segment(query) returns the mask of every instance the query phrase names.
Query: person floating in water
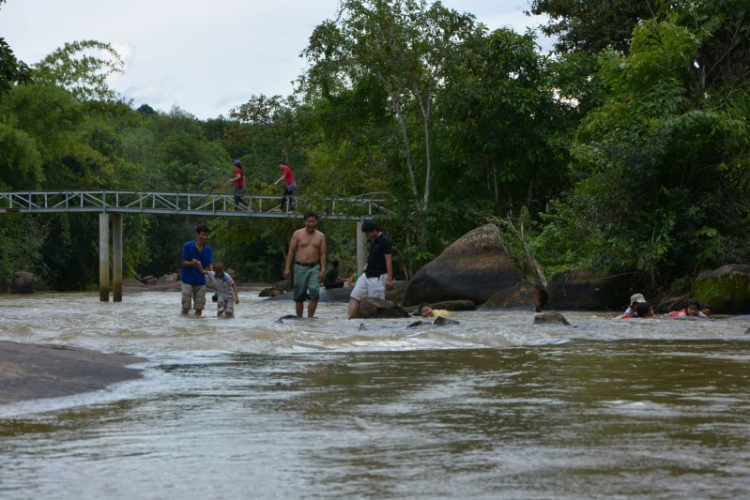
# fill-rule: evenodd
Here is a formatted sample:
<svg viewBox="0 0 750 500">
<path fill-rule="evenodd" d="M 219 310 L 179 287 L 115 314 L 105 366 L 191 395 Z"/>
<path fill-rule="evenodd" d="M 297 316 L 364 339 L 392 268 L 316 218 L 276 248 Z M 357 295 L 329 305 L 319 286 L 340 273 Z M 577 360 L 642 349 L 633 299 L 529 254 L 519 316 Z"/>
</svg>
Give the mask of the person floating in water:
<svg viewBox="0 0 750 500">
<path fill-rule="evenodd" d="M 326 236 L 316 228 L 318 224 L 318 215 L 311 211 L 304 214 L 305 228 L 294 231 L 291 239 L 284 272 L 284 277 L 289 280 L 292 276 L 292 263 L 294 263 L 294 293 L 295 309 L 297 317 L 302 317 L 304 308 L 304 301 L 309 299 L 308 308 L 308 317 L 314 317 L 319 297 L 320 283 L 325 279 L 326 253 Z"/>
<path fill-rule="evenodd" d="M 331 269 L 326 272 L 323 284 L 326 289 L 330 289 L 343 288 L 344 284 L 343 280 L 339 279 L 339 264 L 340 264 L 338 260 L 333 260 Z"/>
<path fill-rule="evenodd" d="M 686 308 L 679 310 L 673 311 L 668 314 L 668 318 L 702 317 L 701 318 L 707 317 L 699 310 L 701 309 L 699 301 L 695 299 L 689 299 L 687 302 Z"/>
<path fill-rule="evenodd" d="M 237 287 L 233 279 L 224 269 L 223 263 L 217 261 L 213 266 L 214 270 L 209 272 L 207 276 L 210 279 L 209 286 L 217 290 L 216 298 L 217 306 L 217 317 L 234 318 L 234 305 L 239 303 L 239 295 Z"/>
<path fill-rule="evenodd" d="M 181 273 L 182 291 L 182 315 L 188 315 L 190 308 L 194 307 L 196 317 L 200 317 L 205 306 L 206 280 L 207 273 L 213 269 L 214 258 L 211 246 L 207 243 L 210 232 L 209 226 L 201 224 L 196 227 L 196 239 L 183 244 Z"/>
<path fill-rule="evenodd" d="M 431 305 L 427 303 L 421 303 L 417 310 L 419 316 L 426 318 L 444 317 L 451 316 L 451 312 L 447 310 L 441 309 L 433 309 Z"/>
<path fill-rule="evenodd" d="M 631 296 L 629 306 L 622 315 L 616 317 L 616 319 L 626 319 L 631 318 L 636 316 L 636 312 L 639 304 L 648 304 L 643 294 L 637 293 Z"/>
</svg>

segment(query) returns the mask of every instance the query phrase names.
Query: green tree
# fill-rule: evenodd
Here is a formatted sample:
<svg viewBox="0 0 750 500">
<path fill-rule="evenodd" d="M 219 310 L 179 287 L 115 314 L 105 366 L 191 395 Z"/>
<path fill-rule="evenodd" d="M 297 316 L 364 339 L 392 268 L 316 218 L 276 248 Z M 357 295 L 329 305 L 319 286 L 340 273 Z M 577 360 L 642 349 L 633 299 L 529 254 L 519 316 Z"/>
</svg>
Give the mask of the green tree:
<svg viewBox="0 0 750 500">
<path fill-rule="evenodd" d="M 452 68 L 462 57 L 463 41 L 477 29 L 470 15 L 460 14 L 437 3 L 429 5 L 423 0 L 345 0 L 336 21 L 328 21 L 316 27 L 305 54 L 312 63 L 312 67 L 306 76 L 306 83 L 328 97 L 349 88 L 368 75 L 373 76 L 385 92 L 396 123 L 401 149 L 399 161 L 404 167 L 403 174 L 419 218 L 417 222 L 419 240 L 424 243 L 425 225 L 421 217 L 430 206 L 434 168 L 432 128 L 440 116 L 439 95 Z"/>
<path fill-rule="evenodd" d="M 530 0 L 530 13 L 536 15 L 547 15 L 549 20 L 540 28 L 544 34 L 555 39 L 555 48 L 558 53 L 585 52 L 592 56 L 609 47 L 624 52 L 628 51 L 633 30 L 641 20 L 649 19 L 657 15 L 662 5 L 670 3 L 663 0 L 644 0 L 640 1 L 622 0 L 597 1 L 555 0 Z"/>
<path fill-rule="evenodd" d="M 112 100 L 117 98 L 117 93 L 108 86 L 106 81 L 109 76 L 122 72 L 124 65 L 118 53 L 110 44 L 91 40 L 85 40 L 68 43 L 52 52 L 38 63 L 34 65 L 36 82 L 60 85 L 71 93 L 78 99 Z"/>
<path fill-rule="evenodd" d="M 542 236 L 548 255 L 559 254 L 561 245 L 567 249 L 564 253 L 581 263 L 593 265 L 603 270 L 637 269 L 650 278 L 654 287 L 706 267 L 748 259 L 750 251 L 746 236 L 749 230 L 747 173 L 750 162 L 750 128 L 741 110 L 747 109 L 749 93 L 735 88 L 725 93 L 710 94 L 703 91 L 695 83 L 699 77 L 699 68 L 695 61 L 701 52 L 699 39 L 686 28 L 672 22 L 643 22 L 635 31 L 628 57 L 611 50 L 602 53 L 600 76 L 609 90 L 607 102 L 586 117 L 579 129 L 573 151 L 575 176 L 581 179 L 567 197 L 555 205 L 553 221 Z"/>
<path fill-rule="evenodd" d="M 0 122 L 0 169 L 0 189 L 7 190 L 36 189 L 44 179 L 41 156 L 37 148 L 35 140 L 23 131 L 4 124 Z"/>
</svg>

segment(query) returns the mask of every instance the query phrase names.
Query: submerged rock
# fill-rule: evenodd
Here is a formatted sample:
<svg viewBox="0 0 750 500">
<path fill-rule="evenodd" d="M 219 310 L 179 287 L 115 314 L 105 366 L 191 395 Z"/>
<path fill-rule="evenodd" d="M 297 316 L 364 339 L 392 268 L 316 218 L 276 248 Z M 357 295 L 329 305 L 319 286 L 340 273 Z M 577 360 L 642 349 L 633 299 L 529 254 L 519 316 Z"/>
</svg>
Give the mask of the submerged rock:
<svg viewBox="0 0 750 500">
<path fill-rule="evenodd" d="M 286 321 L 292 320 L 297 321 L 303 321 L 314 320 L 318 318 L 313 317 L 312 318 L 303 316 L 304 317 L 299 317 L 295 315 L 286 315 L 281 317 L 275 322 L 278 323 L 282 323 L 282 324 Z"/>
<path fill-rule="evenodd" d="M 286 291 L 273 287 L 269 287 L 262 290 L 261 291 L 258 296 L 261 297 L 273 297 L 284 294 L 285 292 Z"/>
<path fill-rule="evenodd" d="M 364 297 L 359 303 L 356 310 L 350 319 L 391 318 L 400 318 L 409 317 L 409 314 L 396 304 L 391 301 L 369 297 Z"/>
<path fill-rule="evenodd" d="M 147 360 L 127 355 L 102 353 L 76 347 L 69 347 L 58 345 L 26 344 L 4 341 L 0 341 L 0 404 L 32 399 L 66 396 L 103 389 L 113 383 L 141 378 L 142 370 L 126 367 Z"/>
<path fill-rule="evenodd" d="M 453 325 L 458 325 L 459 321 L 447 318 L 442 316 L 438 316 L 434 321 L 434 325 L 438 326 Z"/>
<path fill-rule="evenodd" d="M 533 324 L 560 324 L 569 326 L 570 324 L 567 320 L 562 314 L 555 312 L 547 312 L 545 313 L 537 314 L 534 318 Z"/>
<path fill-rule="evenodd" d="M 487 302 L 480 306 L 478 310 L 512 309 L 533 310 L 537 312 L 541 311 L 548 301 L 547 292 L 542 286 L 524 281 L 507 288 L 497 291 L 491 295 Z"/>
</svg>

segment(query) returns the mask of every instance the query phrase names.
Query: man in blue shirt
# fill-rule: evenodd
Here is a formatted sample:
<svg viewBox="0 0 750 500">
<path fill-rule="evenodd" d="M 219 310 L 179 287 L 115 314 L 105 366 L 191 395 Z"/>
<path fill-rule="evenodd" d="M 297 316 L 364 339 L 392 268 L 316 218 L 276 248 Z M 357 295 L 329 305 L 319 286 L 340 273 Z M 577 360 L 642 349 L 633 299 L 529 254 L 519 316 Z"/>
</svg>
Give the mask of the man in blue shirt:
<svg viewBox="0 0 750 500">
<path fill-rule="evenodd" d="M 205 306 L 206 280 L 207 273 L 212 270 L 214 261 L 212 249 L 207 243 L 210 231 L 209 227 L 203 223 L 196 227 L 196 239 L 183 245 L 181 274 L 182 288 L 182 315 L 187 315 L 192 306 L 195 310 L 195 316 L 200 317 Z"/>
</svg>

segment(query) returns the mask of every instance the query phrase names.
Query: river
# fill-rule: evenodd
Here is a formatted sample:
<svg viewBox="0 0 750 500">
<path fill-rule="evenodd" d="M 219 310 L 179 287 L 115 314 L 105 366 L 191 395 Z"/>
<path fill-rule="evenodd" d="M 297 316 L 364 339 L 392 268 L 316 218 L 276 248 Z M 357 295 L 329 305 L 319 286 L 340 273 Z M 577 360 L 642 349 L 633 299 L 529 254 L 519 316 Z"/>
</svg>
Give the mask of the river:
<svg viewBox="0 0 750 500">
<path fill-rule="evenodd" d="M 316 320 L 276 320 L 294 311 L 292 302 L 265 301 L 245 292 L 234 319 L 180 317 L 179 293 L 127 293 L 122 303 L 100 303 L 95 293 L 0 296 L 0 340 L 60 344 L 145 357 L 144 378 L 79 396 L 0 405 L 0 499 L 70 498 L 333 499 L 636 498 L 737 498 L 750 496 L 750 335 L 743 335 L 750 323 L 730 320 L 613 320 L 605 313 L 564 312 L 572 326 L 532 325 L 534 312 L 455 312 L 459 326 L 407 328 L 411 320 L 346 320 L 346 304 L 320 303 Z"/>
</svg>

